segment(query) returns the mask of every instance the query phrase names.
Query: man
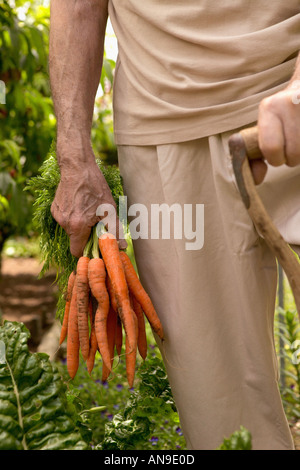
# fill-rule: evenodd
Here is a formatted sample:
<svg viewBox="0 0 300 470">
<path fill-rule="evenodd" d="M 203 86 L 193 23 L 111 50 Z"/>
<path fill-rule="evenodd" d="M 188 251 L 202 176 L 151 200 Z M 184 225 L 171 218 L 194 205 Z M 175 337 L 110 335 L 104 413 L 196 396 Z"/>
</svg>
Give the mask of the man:
<svg viewBox="0 0 300 470">
<path fill-rule="evenodd" d="M 276 355 L 274 350 L 273 323 L 277 279 L 276 260 L 263 240 L 257 233 L 244 207 L 235 184 L 227 144 L 229 136 L 238 129 L 258 122 L 260 146 L 267 163 L 258 161 L 252 168 L 259 191 L 273 219 L 289 243 L 300 246 L 299 215 L 300 110 L 296 86 L 300 77 L 299 45 L 300 41 L 300 6 L 298 0 L 272 0 L 233 0 L 212 2 L 208 0 L 79 0 L 51 0 L 50 75 L 57 120 L 57 148 L 61 179 L 52 209 L 53 215 L 69 234 L 72 254 L 80 256 L 91 229 L 99 220 L 95 213 L 99 205 L 113 202 L 108 188 L 96 165 L 90 142 L 90 134 L 95 96 L 101 71 L 106 23 L 109 15 L 118 40 L 119 52 L 114 88 L 114 123 L 120 168 L 129 205 L 140 203 L 150 212 L 154 204 L 195 208 L 200 204 L 204 206 L 204 244 L 196 249 L 187 249 L 186 239 L 173 236 L 169 239 L 145 237 L 136 240 L 134 246 L 140 277 L 152 299 L 163 324 L 166 340 L 161 348 L 185 436 L 189 449 L 215 449 L 223 439 L 243 425 L 251 431 L 254 449 L 293 449 L 293 443 L 278 392 Z M 109 225 L 117 230 L 118 222 L 113 218 Z M 125 249 L 126 245 L 120 234 L 120 247 Z"/>
</svg>

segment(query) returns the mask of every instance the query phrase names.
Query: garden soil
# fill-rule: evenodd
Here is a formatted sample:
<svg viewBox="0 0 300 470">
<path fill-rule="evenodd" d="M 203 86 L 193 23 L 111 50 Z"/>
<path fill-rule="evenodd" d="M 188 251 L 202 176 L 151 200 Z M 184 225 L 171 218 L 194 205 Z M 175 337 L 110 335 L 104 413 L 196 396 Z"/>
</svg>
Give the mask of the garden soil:
<svg viewBox="0 0 300 470">
<path fill-rule="evenodd" d="M 46 334 L 55 327 L 57 323 L 55 319 L 57 298 L 57 287 L 55 283 L 56 273 L 53 271 L 46 274 L 43 278 L 39 279 L 39 274 L 41 270 L 42 266 L 35 258 L 8 258 L 3 257 L 0 279 L 0 316 L 5 320 L 23 322 L 30 332 L 31 336 L 29 343 L 29 348 L 33 353 L 37 350 L 43 339 Z"/>
</svg>

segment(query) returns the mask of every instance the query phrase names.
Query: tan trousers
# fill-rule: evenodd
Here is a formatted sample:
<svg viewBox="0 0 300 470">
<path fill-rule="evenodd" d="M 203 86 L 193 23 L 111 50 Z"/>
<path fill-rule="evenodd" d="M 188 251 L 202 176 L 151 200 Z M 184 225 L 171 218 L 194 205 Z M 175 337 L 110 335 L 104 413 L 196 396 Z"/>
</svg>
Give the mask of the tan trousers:
<svg viewBox="0 0 300 470">
<path fill-rule="evenodd" d="M 138 239 L 134 241 L 135 254 L 141 280 L 152 299 L 163 324 L 166 339 L 162 352 L 185 438 L 189 449 L 204 450 L 216 449 L 226 437 L 243 425 L 251 432 L 254 450 L 293 450 L 293 442 L 283 409 L 278 388 L 278 366 L 274 346 L 273 325 L 277 280 L 277 268 L 275 259 L 263 240 L 258 235 L 241 201 L 232 170 L 227 141 L 232 132 L 184 143 L 156 146 L 120 146 L 118 150 L 120 168 L 129 205 L 136 203 L 145 205 L 149 211 L 152 204 L 204 204 L 204 246 L 197 251 L 186 250 L 186 239 Z M 287 241 L 300 245 L 300 167 L 294 168 L 270 168 L 267 178 L 259 189 L 266 207 Z"/>
</svg>

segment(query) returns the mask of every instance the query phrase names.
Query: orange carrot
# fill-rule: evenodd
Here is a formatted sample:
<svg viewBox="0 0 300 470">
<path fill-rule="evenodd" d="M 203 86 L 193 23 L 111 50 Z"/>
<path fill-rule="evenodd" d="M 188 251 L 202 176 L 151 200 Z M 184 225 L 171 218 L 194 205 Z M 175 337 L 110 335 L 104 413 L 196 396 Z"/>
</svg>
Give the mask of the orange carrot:
<svg viewBox="0 0 300 470">
<path fill-rule="evenodd" d="M 88 373 L 91 375 L 92 371 L 94 367 L 96 353 L 98 349 L 98 344 L 96 336 L 95 327 L 94 323 L 92 323 L 91 327 L 90 340 L 90 344 L 89 355 L 86 362 L 87 366 Z"/>
<path fill-rule="evenodd" d="M 122 329 L 122 324 L 119 316 L 117 312 L 118 312 L 118 308 L 115 294 L 113 290 L 111 281 L 108 275 L 106 281 L 107 285 L 107 289 L 109 293 L 110 298 L 111 306 L 113 309 L 117 314 L 116 328 L 115 341 L 115 345 L 118 356 L 119 355 L 121 354 L 123 338 Z"/>
<path fill-rule="evenodd" d="M 95 258 L 90 260 L 88 270 L 88 278 L 91 291 L 98 303 L 94 322 L 95 328 L 95 332 L 100 353 L 104 362 L 110 371 L 111 357 L 108 344 L 107 331 L 107 322 L 109 311 L 109 297 L 106 286 L 106 272 L 104 263 L 101 258 Z"/>
<path fill-rule="evenodd" d="M 136 346 L 135 323 L 134 318 L 129 299 L 129 294 L 124 271 L 120 256 L 118 244 L 115 236 L 109 233 L 104 233 L 99 239 L 99 247 L 109 276 L 111 281 L 113 290 L 115 293 L 118 309 L 118 313 L 124 326 L 125 331 L 131 349 L 134 350 Z"/>
<path fill-rule="evenodd" d="M 79 258 L 77 265 L 76 283 L 77 293 L 77 299 L 78 321 L 78 328 L 80 344 L 81 352 L 84 360 L 88 359 L 89 351 L 89 292 L 88 271 L 88 267 L 90 259 L 86 255 Z"/>
<path fill-rule="evenodd" d="M 108 345 L 110 357 L 110 365 L 111 366 L 107 367 L 107 364 L 103 362 L 102 375 L 102 382 L 105 382 L 108 378 L 112 370 L 114 358 L 115 340 L 116 329 L 117 319 L 117 315 L 116 313 L 110 305 L 110 307 L 107 322 L 107 335 Z"/>
<path fill-rule="evenodd" d="M 110 299 L 110 303 L 111 303 L 113 309 L 117 312 L 118 310 L 118 308 L 115 293 L 114 293 L 111 280 L 109 276 L 107 276 L 106 281 L 107 288 L 109 295 Z"/>
<path fill-rule="evenodd" d="M 115 339 L 115 345 L 117 353 L 119 356 L 121 355 L 123 340 L 122 324 L 119 316 L 117 316 L 116 330 Z"/>
<path fill-rule="evenodd" d="M 69 277 L 68 281 L 66 297 L 66 301 L 64 315 L 61 332 L 60 336 L 59 345 L 61 345 L 65 339 L 67 335 L 68 325 L 68 319 L 71 301 L 72 293 L 74 285 L 75 277 L 75 273 L 73 270 Z"/>
<path fill-rule="evenodd" d="M 79 341 L 78 322 L 77 309 L 77 296 L 76 283 L 73 289 L 73 293 L 71 301 L 68 322 L 67 350 L 67 370 L 72 380 L 75 376 L 79 366 L 79 352 L 80 348 Z"/>
<path fill-rule="evenodd" d="M 98 349 L 98 345 L 95 330 L 94 318 L 93 305 L 93 300 L 94 300 L 91 295 L 90 298 L 89 305 L 90 327 L 90 344 L 89 355 L 86 362 L 87 366 L 88 373 L 91 375 L 92 371 L 94 367 L 96 353 Z"/>
<path fill-rule="evenodd" d="M 94 321 L 93 304 L 93 299 L 91 295 L 90 294 L 89 301 L 89 317 L 91 327 Z"/>
<path fill-rule="evenodd" d="M 145 360 L 147 355 L 147 341 L 144 315 L 142 309 L 140 305 L 134 296 L 133 295 L 131 296 L 132 300 L 132 306 L 137 318 L 138 326 L 138 350 L 143 360 Z"/>
<path fill-rule="evenodd" d="M 136 362 L 137 347 L 134 348 L 136 349 L 131 350 L 129 344 L 128 339 L 126 336 L 125 342 L 126 372 L 127 379 L 129 387 L 132 388 L 134 383 L 135 372 Z M 135 325 L 136 337 L 138 333 L 138 328 L 137 319 L 135 315 L 134 314 Z"/>
<path fill-rule="evenodd" d="M 140 281 L 128 255 L 124 252 L 120 252 L 120 258 L 122 262 L 126 278 L 127 283 L 129 290 L 134 296 L 141 306 L 143 311 L 155 333 L 163 340 L 164 336 L 163 329 L 161 323 L 150 298 L 144 289 Z"/>
</svg>

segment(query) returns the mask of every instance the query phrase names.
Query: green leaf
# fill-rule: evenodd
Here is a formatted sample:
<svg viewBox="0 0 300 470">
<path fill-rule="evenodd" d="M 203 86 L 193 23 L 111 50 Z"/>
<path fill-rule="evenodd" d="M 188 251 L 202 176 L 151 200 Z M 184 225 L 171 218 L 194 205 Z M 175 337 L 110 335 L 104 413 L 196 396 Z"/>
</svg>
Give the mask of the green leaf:
<svg viewBox="0 0 300 470">
<path fill-rule="evenodd" d="M 234 432 L 229 438 L 225 438 L 222 444 L 217 450 L 248 450 L 246 451 L 252 450 L 252 438 L 250 433 L 248 430 L 241 426 L 239 431 Z"/>
<path fill-rule="evenodd" d="M 0 450 L 84 450 L 89 448 L 88 444 L 83 440 L 79 429 L 75 424 L 78 416 L 74 414 L 73 410 L 68 404 L 65 392 L 65 386 L 55 366 L 51 364 L 47 355 L 42 353 L 30 353 L 27 345 L 29 333 L 25 326 L 21 323 L 6 321 L 0 329 L 0 344 L 2 344 L 2 360 L 0 364 Z M 5 362 L 3 358 L 4 344 L 5 346 Z"/>
<path fill-rule="evenodd" d="M 114 416 L 113 420 L 106 425 L 105 430 L 105 436 L 103 441 L 97 448 L 103 450 L 119 450 L 134 449 L 138 450 L 141 445 L 150 438 L 152 433 L 155 428 L 157 417 L 163 416 L 173 419 L 175 410 L 176 410 L 169 383 L 162 361 L 158 358 L 150 358 L 140 366 L 137 375 L 140 380 L 139 385 L 136 391 L 132 393 L 123 411 Z"/>
<path fill-rule="evenodd" d="M 45 46 L 42 31 L 35 27 L 28 26 L 28 30 L 30 33 L 31 38 L 32 48 L 36 49 L 37 52 L 40 60 L 40 63 L 45 67 L 47 63 L 47 59 L 45 51 Z"/>
<path fill-rule="evenodd" d="M 10 158 L 11 158 L 12 164 L 17 166 L 19 172 L 21 172 L 22 168 L 20 164 L 20 159 L 21 147 L 15 142 L 12 140 L 6 139 L 2 141 L 1 140 L 0 145 Z"/>
<path fill-rule="evenodd" d="M 2 171 L 1 173 L 0 171 L 0 194 L 3 196 L 5 196 L 9 194 L 14 186 L 15 186 L 15 182 L 8 172 L 6 172 Z"/>
<path fill-rule="evenodd" d="M 101 77 L 100 82 L 101 85 L 103 90 L 105 89 L 105 80 L 108 80 L 112 85 L 113 81 L 113 71 L 115 67 L 115 65 L 114 61 L 111 60 L 104 57 L 103 61 L 103 65 Z"/>
<path fill-rule="evenodd" d="M 10 211 L 11 215 L 10 217 L 14 224 L 18 229 L 20 231 L 25 228 L 24 224 L 29 216 L 29 208 L 27 202 L 26 196 L 24 193 L 23 188 L 19 185 L 14 185 L 13 187 L 11 200 L 10 201 Z"/>
<path fill-rule="evenodd" d="M 4 364 L 6 363 L 5 350 L 5 343 L 2 341 L 0 341 L 0 364 Z"/>
</svg>

